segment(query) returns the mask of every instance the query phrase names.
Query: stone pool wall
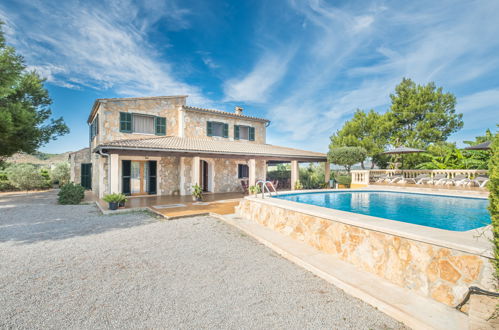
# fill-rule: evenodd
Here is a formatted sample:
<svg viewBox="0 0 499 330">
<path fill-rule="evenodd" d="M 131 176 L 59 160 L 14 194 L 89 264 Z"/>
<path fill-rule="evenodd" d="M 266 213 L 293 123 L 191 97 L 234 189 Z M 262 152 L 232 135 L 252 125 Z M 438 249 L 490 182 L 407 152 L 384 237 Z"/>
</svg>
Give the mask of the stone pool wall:
<svg viewBox="0 0 499 330">
<path fill-rule="evenodd" d="M 290 237 L 356 266 L 360 269 L 377 275 L 399 286 L 409 289 L 418 294 L 435 300 L 450 306 L 454 306 L 461 302 L 470 286 L 474 285 L 487 289 L 493 289 L 492 268 L 488 258 L 478 255 L 373 230 L 355 226 L 332 220 L 319 217 L 269 204 L 259 200 L 246 198 L 242 200 L 237 209 L 237 214 Z"/>
</svg>

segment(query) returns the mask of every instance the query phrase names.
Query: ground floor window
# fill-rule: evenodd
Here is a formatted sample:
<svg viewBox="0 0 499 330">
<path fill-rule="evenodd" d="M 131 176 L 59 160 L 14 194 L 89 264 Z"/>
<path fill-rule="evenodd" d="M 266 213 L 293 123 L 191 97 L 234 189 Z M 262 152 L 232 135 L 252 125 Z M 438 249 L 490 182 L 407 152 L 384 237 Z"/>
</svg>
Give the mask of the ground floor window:
<svg viewBox="0 0 499 330">
<path fill-rule="evenodd" d="M 135 195 L 156 194 L 157 190 L 157 161 L 142 161 L 122 160 L 122 193 L 129 195 Z"/>
<path fill-rule="evenodd" d="M 243 164 L 239 164 L 238 167 L 238 178 L 241 179 L 248 178 L 249 176 L 249 169 L 248 165 Z"/>
</svg>

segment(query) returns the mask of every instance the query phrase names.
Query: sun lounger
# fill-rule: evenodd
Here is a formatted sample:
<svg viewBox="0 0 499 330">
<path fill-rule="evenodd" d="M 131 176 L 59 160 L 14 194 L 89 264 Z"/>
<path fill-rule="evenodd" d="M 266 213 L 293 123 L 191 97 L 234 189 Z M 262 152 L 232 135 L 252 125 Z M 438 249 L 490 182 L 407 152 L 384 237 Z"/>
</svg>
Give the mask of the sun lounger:
<svg viewBox="0 0 499 330">
<path fill-rule="evenodd" d="M 488 177 L 480 176 L 479 176 L 474 179 L 470 180 L 468 180 L 467 184 L 472 185 L 472 184 L 476 184 L 478 187 L 483 188 L 484 188 L 487 183 L 488 183 L 489 179 Z"/>
<path fill-rule="evenodd" d="M 437 184 L 441 180 L 446 179 L 446 174 L 436 174 L 432 177 L 429 177 L 421 179 L 416 183 L 418 184 Z"/>
<path fill-rule="evenodd" d="M 397 183 L 405 178 L 401 175 L 396 175 L 398 176 L 393 176 L 387 179 L 386 182 L 391 184 L 396 183 Z"/>
<path fill-rule="evenodd" d="M 421 182 L 421 180 L 425 179 L 430 178 L 430 175 L 428 174 L 420 174 L 414 178 L 409 178 L 405 179 L 406 184 L 407 183 L 410 183 L 417 184 Z"/>
<path fill-rule="evenodd" d="M 439 184 L 444 185 L 452 185 L 459 186 L 464 184 L 468 178 L 466 175 L 457 175 L 453 178 L 445 179 L 444 180 L 440 180 Z"/>
<path fill-rule="evenodd" d="M 388 174 L 383 174 L 385 175 L 382 175 L 375 180 L 375 183 L 381 183 L 386 181 L 391 178 L 390 177 Z"/>
</svg>

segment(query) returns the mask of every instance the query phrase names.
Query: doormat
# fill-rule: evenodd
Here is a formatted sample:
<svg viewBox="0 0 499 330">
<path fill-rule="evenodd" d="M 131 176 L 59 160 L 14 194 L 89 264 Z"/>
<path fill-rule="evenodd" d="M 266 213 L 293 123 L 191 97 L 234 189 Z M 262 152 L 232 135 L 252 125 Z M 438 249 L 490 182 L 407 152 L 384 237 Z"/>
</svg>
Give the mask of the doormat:
<svg viewBox="0 0 499 330">
<path fill-rule="evenodd" d="M 169 204 L 165 205 L 161 205 L 153 206 L 155 208 L 160 209 L 173 208 L 180 207 L 184 207 L 187 205 L 183 204 Z"/>
</svg>

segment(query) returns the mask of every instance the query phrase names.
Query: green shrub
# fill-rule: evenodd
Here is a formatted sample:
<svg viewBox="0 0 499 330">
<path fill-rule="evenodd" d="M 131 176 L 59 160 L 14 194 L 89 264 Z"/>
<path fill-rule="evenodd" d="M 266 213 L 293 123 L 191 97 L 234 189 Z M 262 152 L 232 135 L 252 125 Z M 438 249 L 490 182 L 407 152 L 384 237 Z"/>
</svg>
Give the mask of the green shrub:
<svg viewBox="0 0 499 330">
<path fill-rule="evenodd" d="M 491 146 L 492 155 L 489 161 L 489 175 L 490 181 L 488 182 L 489 196 L 489 210 L 491 217 L 493 234 L 494 254 L 494 261 L 496 277 L 497 282 L 499 282 L 499 133 L 496 133 Z"/>
<path fill-rule="evenodd" d="M 13 166 L 9 167 L 7 171 L 7 176 L 10 183 L 15 187 L 22 190 L 30 190 L 44 188 L 45 181 L 42 175 L 38 169 L 34 166 L 30 164 L 20 164 Z"/>
<path fill-rule="evenodd" d="M 56 183 L 62 186 L 70 181 L 70 166 L 68 162 L 63 162 L 56 164 L 54 168 L 51 172 L 51 176 L 53 184 L 54 183 Z"/>
<path fill-rule="evenodd" d="M 335 181 L 339 184 L 343 185 L 350 186 L 352 178 L 348 175 L 336 175 L 335 177 Z"/>
<path fill-rule="evenodd" d="M 83 186 L 71 182 L 66 184 L 62 186 L 58 194 L 58 202 L 61 204 L 78 204 L 83 200 L 84 196 L 85 189 Z"/>
</svg>

